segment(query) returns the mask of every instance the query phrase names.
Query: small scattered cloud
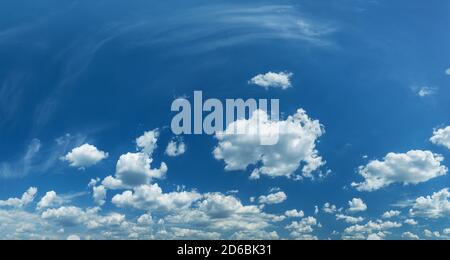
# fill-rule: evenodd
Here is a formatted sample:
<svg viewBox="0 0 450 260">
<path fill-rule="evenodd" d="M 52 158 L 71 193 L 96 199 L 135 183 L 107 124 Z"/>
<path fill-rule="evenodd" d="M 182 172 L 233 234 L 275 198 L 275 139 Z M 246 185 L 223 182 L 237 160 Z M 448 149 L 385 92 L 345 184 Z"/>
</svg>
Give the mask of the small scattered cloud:
<svg viewBox="0 0 450 260">
<path fill-rule="evenodd" d="M 363 212 L 367 210 L 368 207 L 367 206 L 362 199 L 358 198 L 355 198 L 351 200 L 353 201 L 349 201 L 348 204 L 349 205 L 348 212 L 353 213 Z"/>
<path fill-rule="evenodd" d="M 69 235 L 67 238 L 67 240 L 72 241 L 78 241 L 82 239 L 78 236 L 76 235 L 75 235 Z"/>
<path fill-rule="evenodd" d="M 259 199 L 259 203 L 262 204 L 278 204 L 283 203 L 286 199 L 287 201 L 287 196 L 284 192 L 280 191 L 280 192 L 270 194 L 266 196 L 260 196 Z"/>
<path fill-rule="evenodd" d="M 392 210 L 390 211 L 385 212 L 382 216 L 382 218 L 387 219 L 389 219 L 400 216 L 401 214 L 401 212 L 399 211 Z"/>
<path fill-rule="evenodd" d="M 336 206 L 337 205 L 332 205 L 332 204 L 328 202 L 326 203 L 325 203 L 322 209 L 325 213 L 329 214 L 333 214 L 337 212 L 338 210 Z"/>
<path fill-rule="evenodd" d="M 174 140 L 170 141 L 166 148 L 166 152 L 165 150 L 166 155 L 170 156 L 171 157 L 176 157 L 182 155 L 186 152 L 187 148 L 186 144 L 181 140 Z"/>
<path fill-rule="evenodd" d="M 402 238 L 406 239 L 407 240 L 420 240 L 420 237 L 419 236 L 414 234 L 410 232 L 405 232 L 402 234 Z"/>
<path fill-rule="evenodd" d="M 145 132 L 144 134 L 136 139 L 136 144 L 138 149 L 139 149 L 144 153 L 148 154 L 151 157 L 154 151 L 157 147 L 157 142 L 160 134 L 158 129 L 154 130 Z"/>
<path fill-rule="evenodd" d="M 407 219 L 403 222 L 406 224 L 411 226 L 415 226 L 419 224 L 418 223 L 416 220 L 412 219 Z"/>
<path fill-rule="evenodd" d="M 342 214 L 337 214 L 336 217 L 337 220 L 343 220 L 345 222 L 349 224 L 356 224 L 364 221 L 364 218 L 362 217 L 355 217 Z"/>
<path fill-rule="evenodd" d="M 303 211 L 299 211 L 295 209 L 291 210 L 289 210 L 285 212 L 285 216 L 289 218 L 303 218 L 305 215 Z"/>
<path fill-rule="evenodd" d="M 423 86 L 421 87 L 416 87 L 412 88 L 415 93 L 420 97 L 424 98 L 425 97 L 431 96 L 437 93 L 438 89 L 434 87 Z"/>
<path fill-rule="evenodd" d="M 262 87 L 266 89 L 273 88 L 287 89 L 292 87 L 291 80 L 293 73 L 285 72 L 281 72 L 277 73 L 273 72 L 269 72 L 265 74 L 260 74 L 252 78 L 249 82 L 251 84 L 256 85 Z"/>
</svg>

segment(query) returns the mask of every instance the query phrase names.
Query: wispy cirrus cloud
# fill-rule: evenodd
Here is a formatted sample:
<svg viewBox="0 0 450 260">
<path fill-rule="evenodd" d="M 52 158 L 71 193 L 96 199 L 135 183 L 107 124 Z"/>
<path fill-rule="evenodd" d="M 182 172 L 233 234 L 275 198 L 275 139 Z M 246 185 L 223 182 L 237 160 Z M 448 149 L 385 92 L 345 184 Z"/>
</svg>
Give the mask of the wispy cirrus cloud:
<svg viewBox="0 0 450 260">
<path fill-rule="evenodd" d="M 146 31 L 141 38 L 136 38 L 135 44 L 142 46 L 169 46 L 176 45 L 182 54 L 200 53 L 251 42 L 280 39 L 298 41 L 315 46 L 328 47 L 335 45 L 329 36 L 337 31 L 337 26 L 330 22 L 318 21 L 308 17 L 300 12 L 296 7 L 288 5 L 258 5 L 230 4 L 228 5 L 211 5 L 179 11 L 169 19 L 160 18 L 156 21 L 147 19 L 135 28 L 135 33 Z M 164 23 L 164 27 L 158 26 Z"/>
</svg>

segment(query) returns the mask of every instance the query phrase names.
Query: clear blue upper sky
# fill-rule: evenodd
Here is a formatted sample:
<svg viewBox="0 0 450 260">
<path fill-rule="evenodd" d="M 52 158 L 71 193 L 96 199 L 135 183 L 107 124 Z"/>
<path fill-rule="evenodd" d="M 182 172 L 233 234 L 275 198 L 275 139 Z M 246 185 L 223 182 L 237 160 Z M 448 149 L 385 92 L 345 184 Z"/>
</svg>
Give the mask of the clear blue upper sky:
<svg viewBox="0 0 450 260">
<path fill-rule="evenodd" d="M 445 238 L 450 236 L 450 194 L 444 190 L 450 186 L 446 166 L 450 157 L 449 129 L 444 130 L 450 123 L 450 57 L 449 46 L 450 2 L 439 0 L 424 1 L 352 0 L 328 1 L 296 0 L 259 1 L 201 0 L 136 1 L 4 0 L 0 2 L 0 223 L 0 238 L 160 238 L 373 238 Z M 326 163 L 313 173 L 315 177 L 301 179 L 263 175 L 257 180 L 248 180 L 253 170 L 272 163 L 259 161 L 241 170 L 225 171 L 226 161 L 212 154 L 220 142 L 212 136 L 184 136 L 175 140 L 169 128 L 173 115 L 169 108 L 173 100 L 181 96 L 192 97 L 194 90 L 202 90 L 206 98 L 279 98 L 283 121 L 301 108 L 313 119 L 323 124 L 324 134 L 316 139 L 315 148 Z M 163 162 L 169 167 L 163 178 L 153 178 L 143 186 L 112 187 L 102 182 L 108 175 L 120 180 L 119 157 L 128 153 L 148 156 L 153 170 Z M 292 73 L 290 88 L 262 88 L 248 82 L 254 77 L 268 72 Z M 99 157 L 87 166 L 85 160 L 72 167 L 73 159 L 60 159 L 82 144 L 91 144 Z M 135 139 L 156 128 L 159 134 L 154 152 L 147 154 L 138 148 Z M 170 140 L 188 147 L 181 156 L 169 156 L 165 152 Z M 371 177 L 382 182 L 381 186 L 364 190 L 350 184 L 369 182 Z M 245 152 L 238 150 L 228 157 L 246 156 Z M 281 147 L 282 160 L 291 157 Z M 93 190 L 92 186 L 104 188 L 107 194 Z M 337 209 L 322 210 L 327 202 Z M 291 175 L 302 174 L 302 167 L 298 167 Z M 305 214 L 284 214 L 294 209 Z M 99 178 L 98 182 L 88 187 L 90 180 Z"/>
</svg>

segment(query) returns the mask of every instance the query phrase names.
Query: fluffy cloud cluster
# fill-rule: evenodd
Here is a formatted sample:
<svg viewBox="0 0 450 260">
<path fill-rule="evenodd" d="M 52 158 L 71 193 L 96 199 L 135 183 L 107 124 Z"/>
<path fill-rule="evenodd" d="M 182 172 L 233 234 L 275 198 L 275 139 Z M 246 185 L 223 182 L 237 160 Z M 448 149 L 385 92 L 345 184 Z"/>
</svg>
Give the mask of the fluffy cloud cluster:
<svg viewBox="0 0 450 260">
<path fill-rule="evenodd" d="M 295 221 L 286 227 L 286 229 L 290 231 L 290 236 L 295 239 L 302 240 L 317 240 L 317 237 L 311 234 L 314 232 L 315 227 L 319 227 L 319 224 L 316 218 L 312 217 L 307 217 L 305 218 L 304 218 L 300 221 Z"/>
<path fill-rule="evenodd" d="M 209 193 L 203 195 L 203 197 L 189 208 L 177 212 L 165 218 L 165 222 L 172 225 L 188 225 L 192 227 L 208 231 L 223 232 L 229 232 L 234 233 L 239 237 L 247 239 L 251 238 L 251 234 L 266 237 L 274 237 L 273 231 L 264 231 L 269 228 L 273 222 L 279 221 L 284 219 L 277 216 L 265 213 L 256 205 L 251 205 L 245 206 L 236 197 L 217 193 Z"/>
<path fill-rule="evenodd" d="M 21 198 L 10 198 L 6 200 L 0 200 L 0 207 L 8 207 L 21 208 L 26 206 L 33 202 L 36 196 L 37 192 L 37 188 L 31 187 L 23 194 Z"/>
<path fill-rule="evenodd" d="M 366 239 L 371 240 L 381 240 L 385 238 L 387 234 L 385 233 L 389 230 L 398 228 L 403 227 L 401 223 L 386 221 L 376 220 L 378 221 L 370 221 L 364 225 L 356 225 L 346 228 L 344 231 L 343 239 L 353 239 L 362 240 Z"/>
<path fill-rule="evenodd" d="M 448 188 L 432 194 L 434 195 L 423 197 L 418 197 L 410 211 L 410 215 L 413 216 L 427 218 L 436 219 L 446 217 L 450 217 L 450 193 Z"/>
<path fill-rule="evenodd" d="M 189 207 L 194 202 L 201 198 L 200 194 L 196 192 L 190 192 L 184 191 L 180 192 L 164 193 L 157 183 L 152 185 L 142 185 L 134 188 L 134 191 L 126 191 L 113 197 L 112 202 L 119 207 L 130 207 L 138 209 L 150 210 L 169 211 Z"/>
<path fill-rule="evenodd" d="M 424 229 L 424 234 L 427 238 L 432 239 L 437 239 L 441 237 L 441 235 L 439 231 L 434 231 L 434 232 L 427 229 L 425 231 Z"/>
<path fill-rule="evenodd" d="M 366 218 L 352 216 L 344 213 L 344 208 L 339 208 L 338 210 L 337 206 L 328 202 L 322 207 L 322 211 L 327 214 L 334 215 L 335 215 L 337 221 L 344 221 L 345 223 L 352 224 L 356 224 L 364 221 L 365 219 Z M 348 209 L 345 211 L 350 214 L 354 214 L 366 211 L 367 210 L 367 206 L 362 199 L 356 198 L 354 198 L 350 201 L 348 201 Z"/>
<path fill-rule="evenodd" d="M 414 234 L 411 232 L 405 232 L 402 234 L 402 238 L 408 240 L 418 240 L 421 238 L 415 234 Z"/>
<path fill-rule="evenodd" d="M 449 169 L 440 163 L 445 159 L 440 155 L 427 151 L 413 150 L 403 154 L 390 153 L 385 157 L 383 161 L 375 160 L 366 165 L 359 168 L 359 173 L 365 180 L 364 182 L 351 184 L 359 191 L 374 191 L 395 183 L 400 183 L 405 185 L 412 184 L 417 184 L 425 182 L 437 177 L 445 175 Z"/>
<path fill-rule="evenodd" d="M 83 234 L 83 238 L 88 239 L 113 239 L 136 238 L 136 236 L 142 238 L 152 238 L 149 227 L 143 226 L 137 221 L 130 221 L 126 219 L 125 215 L 113 212 L 105 214 L 101 214 L 101 208 L 96 207 L 84 209 L 74 206 L 57 206 L 60 204 L 67 201 L 52 191 L 46 193 L 37 204 L 36 211 L 31 212 L 23 207 L 18 207 L 6 210 L 0 209 L 0 233 L 4 239 L 65 239 L 69 237 L 80 237 L 79 234 Z M 24 195 L 23 201 L 14 205 L 30 205 L 34 198 L 34 188 L 30 188 Z"/>
<path fill-rule="evenodd" d="M 45 221 L 38 215 L 19 209 L 10 210 L 6 210 L 0 209 L 0 232 L 2 239 L 9 239 L 13 240 L 24 239 L 42 239 L 52 236 L 56 231 L 50 226 L 46 225 Z"/>
<path fill-rule="evenodd" d="M 278 239 L 278 234 L 268 229 L 272 223 L 282 221 L 287 217 L 283 214 L 278 216 L 264 213 L 258 205 L 245 206 L 236 197 L 219 193 L 212 193 L 202 194 L 196 191 L 179 190 L 166 193 L 152 180 L 164 178 L 168 168 L 163 162 L 160 169 L 152 169 L 151 165 L 153 161 L 152 155 L 156 148 L 159 135 L 158 130 L 147 132 L 135 140 L 138 152 L 125 154 L 120 157 L 117 163 L 115 175 L 106 177 L 103 181 L 99 179 L 94 179 L 89 183 L 95 203 L 100 206 L 106 204 L 107 190 L 124 190 L 123 192 L 115 195 L 111 200 L 112 204 L 119 208 L 130 208 L 147 212 L 139 217 L 133 222 L 127 221 L 124 216 L 116 213 L 105 215 L 100 214 L 101 208 L 97 207 L 84 209 L 73 206 L 64 206 L 55 209 L 58 205 L 51 202 L 57 195 L 51 192 L 43 198 L 41 208 L 46 210 L 42 212 L 41 219 L 53 222 L 64 227 L 76 226 L 88 229 L 108 228 L 121 234 L 108 232 L 100 236 L 109 238 L 126 234 L 130 238 L 158 238 L 162 239 L 189 238 L 209 239 L 230 238 L 238 238 L 253 239 L 257 237 L 264 239 Z M 262 204 L 278 203 L 285 200 L 286 194 L 279 192 L 260 197 Z M 290 212 L 289 215 L 295 215 L 299 218 L 300 212 Z M 157 215 L 159 220 L 155 219 L 152 215 Z M 179 144 L 176 153 L 180 153 Z"/>
<path fill-rule="evenodd" d="M 291 81 L 291 77 L 294 75 L 291 73 L 280 72 L 280 73 L 269 72 L 267 73 L 258 75 L 252 78 L 249 83 L 252 84 L 262 87 L 266 89 L 273 88 L 277 88 L 286 89 L 292 87 Z"/>
<path fill-rule="evenodd" d="M 447 127 L 442 129 L 439 129 L 435 130 L 433 136 L 430 140 L 433 143 L 439 145 L 441 145 L 450 149 L 450 126 Z"/>
<path fill-rule="evenodd" d="M 61 158 L 61 160 L 69 162 L 71 167 L 83 168 L 92 166 L 107 158 L 109 154 L 99 150 L 95 146 L 88 144 L 83 145 L 75 148 L 65 156 Z"/>
<path fill-rule="evenodd" d="M 232 238 L 253 239 L 258 236 L 262 239 L 275 239 L 279 237 L 276 232 L 264 230 L 270 227 L 273 222 L 280 221 L 285 218 L 265 213 L 256 205 L 245 206 L 236 197 L 219 193 L 214 193 L 200 194 L 196 192 L 188 192 L 182 191 L 167 193 L 163 193 L 159 187 L 155 184 L 151 186 L 143 186 L 134 189 L 134 193 L 127 191 L 114 197 L 113 202 L 116 206 L 123 207 L 132 207 L 137 209 L 148 210 L 156 214 L 165 215 L 161 221 L 166 225 L 173 227 L 171 231 L 176 233 L 174 235 L 179 238 L 186 238 L 217 239 L 225 233 L 232 234 Z M 151 217 L 140 217 L 138 221 L 154 223 Z"/>
<path fill-rule="evenodd" d="M 224 160 L 226 165 L 224 169 L 228 171 L 241 170 L 245 170 L 252 165 L 260 165 L 260 167 L 255 169 L 250 178 L 257 179 L 262 175 L 266 175 L 272 177 L 292 177 L 303 164 L 301 170 L 304 177 L 313 177 L 312 173 L 320 168 L 324 163 L 316 148 L 316 144 L 324 132 L 323 128 L 319 121 L 310 119 L 304 110 L 300 109 L 295 115 L 289 117 L 284 121 L 271 121 L 266 112 L 259 110 L 254 113 L 250 119 L 246 120 L 239 120 L 229 125 L 226 131 L 215 134 L 219 142 L 214 151 L 214 155 L 217 160 Z M 271 137 L 278 137 L 278 142 L 273 145 L 261 145 L 261 140 Z"/>
<path fill-rule="evenodd" d="M 364 218 L 362 217 L 355 217 L 342 214 L 336 214 L 336 219 L 338 220 L 342 220 L 347 223 L 352 224 L 360 223 L 360 222 L 364 221 Z"/>
<path fill-rule="evenodd" d="M 42 213 L 42 219 L 51 219 L 65 226 L 72 226 L 86 222 L 89 220 L 88 215 L 94 213 L 90 211 L 86 212 L 80 208 L 72 206 L 68 207 L 64 207 L 48 209 Z M 99 211 L 96 208 L 95 212 Z"/>
<path fill-rule="evenodd" d="M 77 225 L 82 225 L 89 229 L 97 229 L 101 227 L 107 226 L 109 227 L 114 226 L 118 226 L 125 222 L 126 220 L 124 215 L 116 213 L 110 213 L 104 216 L 99 214 L 101 208 L 90 208 L 85 210 L 77 207 L 71 206 L 66 207 L 54 208 L 44 211 L 41 215 L 43 219 L 53 221 L 58 224 L 64 227 L 69 227 Z"/>
<path fill-rule="evenodd" d="M 195 190 L 188 191 L 182 186 L 171 192 L 165 192 L 154 180 L 164 178 L 168 167 L 162 162 L 160 169 L 152 169 L 153 154 L 157 146 L 159 134 L 157 130 L 147 132 L 136 140 L 137 152 L 122 155 L 117 162 L 115 175 L 103 179 L 94 179 L 89 183 L 96 206 L 84 208 L 68 204 L 71 200 L 68 195 L 59 195 L 53 191 L 48 192 L 31 208 L 37 193 L 37 188 L 31 188 L 20 197 L 0 201 L 0 234 L 6 234 L 4 238 L 73 239 L 212 239 L 281 239 L 277 232 L 281 228 L 286 229 L 292 239 L 318 239 L 315 230 L 322 227 L 318 219 L 320 215 L 319 208 L 315 207 L 315 217 L 305 217 L 305 212 L 293 209 L 277 215 L 264 212 L 265 205 L 278 204 L 286 201 L 287 195 L 278 188 L 271 189 L 268 195 L 253 198 L 250 205 L 245 205 L 235 196 L 237 192 L 221 193 L 201 193 Z M 341 235 L 345 239 L 365 239 L 378 240 L 390 238 L 391 230 L 402 227 L 401 223 L 385 220 L 400 216 L 401 212 L 392 210 L 381 215 L 384 220 L 372 220 L 365 222 L 365 218 L 353 215 L 367 210 L 367 206 L 362 199 L 355 198 L 348 202 L 348 208 L 339 208 L 327 202 L 323 207 L 323 211 L 328 214 L 333 214 L 337 220 L 352 225 L 341 233 L 334 231 L 333 236 Z M 441 175 L 446 174 L 447 168 L 441 165 L 443 158 L 430 152 L 412 151 L 406 154 L 388 154 L 378 167 L 371 162 L 365 167 L 367 172 L 379 171 L 385 173 L 383 187 L 396 182 L 407 184 L 412 183 L 410 175 L 424 179 L 422 169 L 426 172 L 442 171 Z M 290 148 L 268 147 L 258 148 L 262 158 L 247 164 L 258 165 L 257 173 L 272 176 L 263 167 L 282 168 L 280 163 L 289 164 L 283 157 L 303 147 L 297 143 L 308 143 L 301 139 L 314 129 L 319 133 L 323 130 L 320 124 L 309 119 L 303 111 L 299 111 L 300 115 L 296 115 L 285 121 L 271 123 L 282 124 L 284 133 L 290 134 L 290 139 L 279 138 Z M 410 216 L 436 219 L 450 216 L 450 192 L 445 189 L 430 196 L 418 198 L 411 207 Z M 112 197 L 111 202 L 122 213 L 127 207 L 138 213 L 129 218 L 124 214 L 109 210 L 103 214 L 102 206 L 108 202 L 107 190 L 121 190 Z M 240 148 L 245 145 L 232 139 L 223 138 L 217 148 L 230 159 L 233 151 L 230 147 Z M 436 231 L 425 230 L 424 235 L 429 238 L 447 238 L 450 230 Z M 290 170 L 278 176 L 291 176 L 303 163 L 307 165 L 306 160 L 300 160 L 298 165 L 284 168 Z M 419 239 L 414 233 L 401 231 L 398 235 L 405 239 Z M 317 155 L 314 146 L 318 136 L 311 138 L 309 151 L 313 151 Z M 403 222 L 411 227 L 419 224 L 413 219 L 408 219 Z M 298 132 L 300 127 L 303 135 L 292 134 Z M 289 159 L 299 160 L 297 154 Z M 264 157 L 266 153 L 272 153 L 272 157 Z M 285 130 L 291 126 L 294 130 Z"/>
</svg>

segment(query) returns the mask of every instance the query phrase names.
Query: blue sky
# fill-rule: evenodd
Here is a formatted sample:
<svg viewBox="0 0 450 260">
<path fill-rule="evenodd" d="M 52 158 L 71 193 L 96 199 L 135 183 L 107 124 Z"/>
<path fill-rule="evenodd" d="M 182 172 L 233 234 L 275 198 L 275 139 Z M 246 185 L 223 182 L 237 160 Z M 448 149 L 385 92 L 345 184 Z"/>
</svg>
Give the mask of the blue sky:
<svg viewBox="0 0 450 260">
<path fill-rule="evenodd" d="M 373 1 L 351 0 L 332 1 L 198 1 L 106 1 L 6 0 L 0 3 L 0 220 L 0 238 L 101 239 L 228 239 L 232 238 L 309 239 L 444 239 L 450 237 L 450 201 L 448 169 L 450 143 L 449 136 L 450 59 L 448 31 L 450 4 L 444 1 Z M 284 136 L 285 143 L 272 149 L 264 149 L 254 144 L 243 146 L 233 139 L 222 140 L 206 135 L 174 137 L 169 128 L 174 113 L 169 109 L 174 99 L 181 97 L 192 97 L 195 90 L 202 90 L 205 98 L 253 98 L 280 99 L 281 120 L 303 134 Z M 317 136 L 288 118 L 302 108 L 309 118 L 301 123 L 322 125 L 323 133 Z M 225 167 L 237 159 L 245 160 L 249 155 L 248 150 L 268 159 L 240 165 L 240 169 L 229 171 Z M 274 164 L 282 175 L 262 174 L 258 180 L 248 179 L 252 172 Z M 309 176 L 302 171 L 312 153 L 321 157 L 321 163 Z M 226 140 L 236 148 L 231 153 L 222 147 L 222 158 L 213 152 Z M 280 88 L 273 81 L 288 74 L 289 88 Z M 257 75 L 268 81 L 268 89 L 250 82 Z M 295 151 L 287 149 L 295 140 L 301 140 Z M 142 182 L 124 183 L 138 175 Z M 114 185 L 104 181 L 109 177 L 120 184 Z M 282 167 L 292 163 L 296 166 L 291 170 Z M 176 151 L 166 149 L 171 141 Z M 277 161 L 268 154 L 281 155 Z M 276 77 L 266 79 L 269 71 Z"/>
</svg>

